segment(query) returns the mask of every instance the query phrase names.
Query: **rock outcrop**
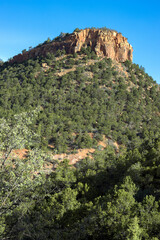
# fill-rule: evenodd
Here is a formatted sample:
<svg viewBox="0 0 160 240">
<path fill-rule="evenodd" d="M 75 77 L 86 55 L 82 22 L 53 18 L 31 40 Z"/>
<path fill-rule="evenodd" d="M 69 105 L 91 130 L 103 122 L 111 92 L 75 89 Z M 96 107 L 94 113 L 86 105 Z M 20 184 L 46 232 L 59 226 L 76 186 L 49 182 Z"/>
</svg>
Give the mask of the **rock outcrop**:
<svg viewBox="0 0 160 240">
<path fill-rule="evenodd" d="M 132 61 L 132 54 L 133 50 L 132 46 L 128 43 L 127 38 L 123 37 L 122 34 L 117 32 L 113 30 L 103 29 L 86 29 L 76 32 L 71 33 L 73 34 L 67 34 L 63 37 L 59 37 L 53 41 L 41 45 L 23 53 L 15 56 L 12 58 L 11 62 L 17 62 L 19 63 L 31 58 L 35 58 L 38 56 L 45 56 L 48 52 L 55 53 L 58 49 L 63 50 L 64 48 L 67 54 L 72 54 L 80 51 L 82 47 L 86 47 L 90 46 L 93 51 L 99 56 L 105 56 L 119 62 L 123 62 L 127 60 Z"/>
</svg>

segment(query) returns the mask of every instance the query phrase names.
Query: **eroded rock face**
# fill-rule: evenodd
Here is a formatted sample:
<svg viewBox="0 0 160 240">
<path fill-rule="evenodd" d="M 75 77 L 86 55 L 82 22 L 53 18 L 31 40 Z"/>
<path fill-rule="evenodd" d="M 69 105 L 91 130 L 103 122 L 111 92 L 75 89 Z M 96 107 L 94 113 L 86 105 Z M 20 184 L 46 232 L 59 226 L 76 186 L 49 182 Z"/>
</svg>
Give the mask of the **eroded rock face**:
<svg viewBox="0 0 160 240">
<path fill-rule="evenodd" d="M 80 51 L 82 47 L 85 47 L 90 46 L 93 51 L 99 56 L 105 56 L 119 62 L 123 62 L 127 60 L 133 61 L 132 60 L 133 56 L 132 55 L 133 50 L 132 46 L 128 43 L 127 38 L 123 37 L 122 34 L 112 30 L 92 29 L 86 29 L 84 30 L 80 30 L 79 32 L 75 32 L 71 34 L 67 34 L 66 36 L 59 40 L 50 42 L 38 47 L 34 48 L 29 51 L 25 52 L 25 53 L 14 56 L 11 62 L 22 62 L 26 60 L 31 58 L 35 58 L 38 56 L 45 56 L 48 52 L 55 53 L 58 49 L 62 50 L 64 48 L 67 54 L 72 54 Z"/>
</svg>

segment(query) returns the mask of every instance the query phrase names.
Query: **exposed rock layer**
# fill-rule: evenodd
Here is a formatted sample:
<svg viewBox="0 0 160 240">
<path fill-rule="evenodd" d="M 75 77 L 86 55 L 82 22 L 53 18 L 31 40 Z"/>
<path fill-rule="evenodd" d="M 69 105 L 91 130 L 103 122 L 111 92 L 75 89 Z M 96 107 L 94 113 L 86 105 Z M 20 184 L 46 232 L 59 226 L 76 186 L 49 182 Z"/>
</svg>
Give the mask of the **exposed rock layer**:
<svg viewBox="0 0 160 240">
<path fill-rule="evenodd" d="M 133 50 L 132 46 L 128 43 L 127 38 L 123 37 L 122 34 L 112 30 L 92 29 L 87 29 L 83 30 L 78 31 L 80 32 L 75 32 L 71 34 L 68 34 L 64 37 L 60 39 L 60 38 L 55 41 L 50 42 L 40 46 L 18 55 L 14 56 L 11 62 L 22 62 L 26 60 L 31 58 L 35 58 L 38 56 L 45 56 L 48 52 L 55 53 L 58 49 L 62 50 L 64 48 L 67 54 L 73 53 L 72 54 L 80 51 L 82 47 L 85 47 L 90 46 L 93 51 L 99 56 L 105 56 L 119 62 L 125 62 L 123 61 L 128 60 L 132 61 L 132 54 Z"/>
</svg>

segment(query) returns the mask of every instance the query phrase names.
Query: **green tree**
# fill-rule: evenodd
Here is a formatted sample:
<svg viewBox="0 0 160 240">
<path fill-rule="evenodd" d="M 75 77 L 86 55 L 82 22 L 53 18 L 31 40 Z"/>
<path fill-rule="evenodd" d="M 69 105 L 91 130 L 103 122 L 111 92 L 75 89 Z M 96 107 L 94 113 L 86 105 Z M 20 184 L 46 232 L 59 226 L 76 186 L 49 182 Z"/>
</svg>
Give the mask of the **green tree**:
<svg viewBox="0 0 160 240">
<path fill-rule="evenodd" d="M 128 235 L 127 240 L 141 240 L 142 238 L 142 230 L 143 232 L 142 227 L 141 229 L 139 225 L 139 221 L 137 217 L 137 216 L 133 218 L 130 222 L 128 228 Z"/>
<path fill-rule="evenodd" d="M 1 159 L 1 168 L 3 168 L 13 149 L 20 149 L 33 146 L 35 142 L 39 141 L 39 136 L 31 130 L 30 126 L 37 115 L 38 115 L 39 109 L 37 108 L 36 110 L 29 112 L 24 112 L 20 114 L 16 115 L 14 115 L 13 119 L 7 120 L 3 118 L 0 119 L 0 143 Z"/>
</svg>

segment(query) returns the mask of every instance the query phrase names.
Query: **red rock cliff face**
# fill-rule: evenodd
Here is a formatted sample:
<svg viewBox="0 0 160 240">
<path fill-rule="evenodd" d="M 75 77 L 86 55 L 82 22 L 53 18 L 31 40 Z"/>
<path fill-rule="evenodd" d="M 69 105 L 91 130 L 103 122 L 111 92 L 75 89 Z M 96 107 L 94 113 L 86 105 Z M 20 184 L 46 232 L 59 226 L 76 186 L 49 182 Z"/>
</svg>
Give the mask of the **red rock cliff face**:
<svg viewBox="0 0 160 240">
<path fill-rule="evenodd" d="M 64 48 L 67 54 L 79 52 L 83 46 L 84 47 L 90 46 L 93 51 L 99 56 L 105 56 L 119 62 L 123 62 L 127 60 L 133 61 L 132 60 L 132 54 L 133 50 L 132 46 L 128 43 L 127 38 L 123 37 L 121 33 L 116 33 L 118 32 L 110 30 L 94 29 L 86 29 L 78 32 L 75 32 L 64 37 L 62 40 L 50 42 L 38 47 L 34 48 L 29 51 L 25 52 L 25 53 L 14 56 L 11 62 L 22 62 L 26 60 L 31 58 L 35 58 L 38 56 L 45 56 L 48 52 L 55 53 L 58 49 L 62 50 Z"/>
</svg>

